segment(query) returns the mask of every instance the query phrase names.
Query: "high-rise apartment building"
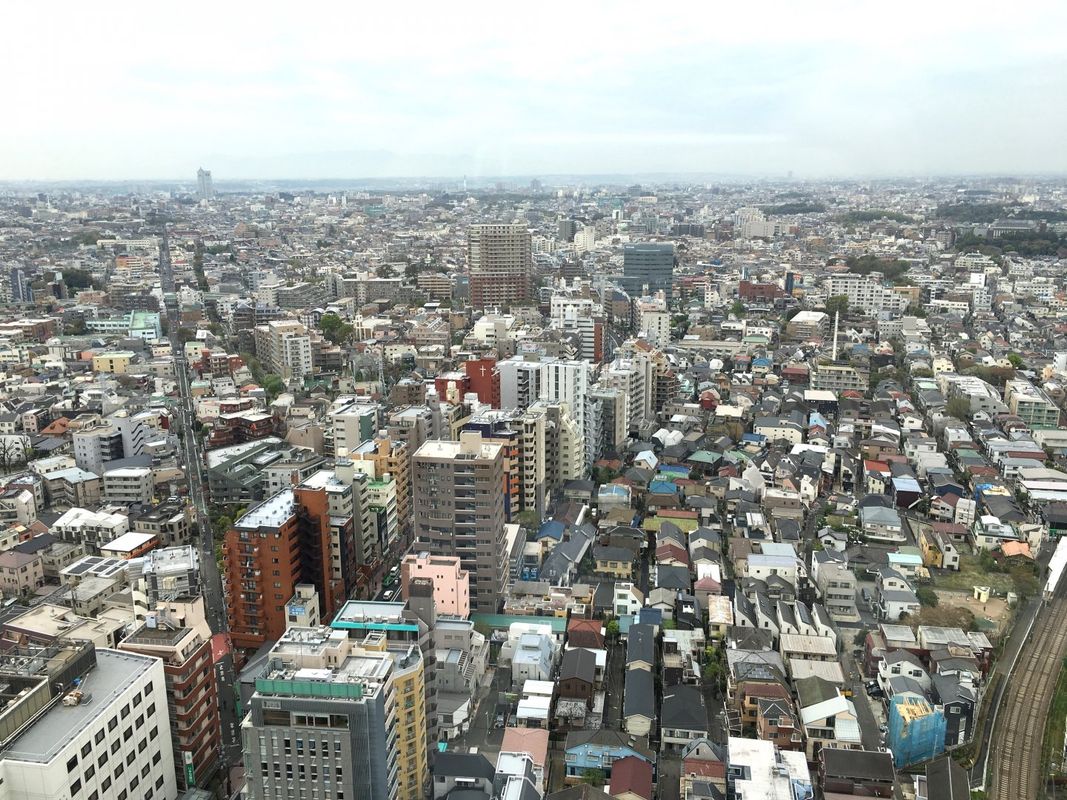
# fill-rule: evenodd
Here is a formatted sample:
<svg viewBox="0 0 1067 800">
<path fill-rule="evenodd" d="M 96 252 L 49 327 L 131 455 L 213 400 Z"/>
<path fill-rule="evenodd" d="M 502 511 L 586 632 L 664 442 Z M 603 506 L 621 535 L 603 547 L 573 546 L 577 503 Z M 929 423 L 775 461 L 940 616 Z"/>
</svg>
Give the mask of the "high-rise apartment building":
<svg viewBox="0 0 1067 800">
<path fill-rule="evenodd" d="M 198 197 L 202 200 L 208 200 L 214 198 L 214 191 L 211 171 L 200 168 L 197 173 L 198 191 Z"/>
<path fill-rule="evenodd" d="M 425 795 L 428 779 L 423 659 L 418 644 L 392 644 L 383 631 L 371 631 L 359 642 L 343 631 L 326 628 L 290 628 L 271 649 L 262 672 L 256 678 L 248 715 L 241 725 L 248 795 L 257 798 L 286 797 L 317 797 L 326 800 L 417 800 Z"/>
<path fill-rule="evenodd" d="M 321 470 L 296 487 L 283 490 L 249 510 L 226 534 L 223 545 L 225 563 L 224 580 L 231 635 L 235 646 L 253 648 L 278 638 L 286 628 L 285 602 L 295 594 L 296 584 L 305 583 L 314 586 L 318 594 L 323 618 L 330 618 L 349 596 L 356 594 L 359 588 L 359 554 L 355 532 L 353 486 L 328 470 Z"/>
<path fill-rule="evenodd" d="M 670 300 L 672 290 L 674 261 L 674 245 L 667 243 L 637 243 L 624 245 L 623 256 L 624 283 L 627 291 L 632 295 L 654 294 L 662 290 Z"/>
<path fill-rule="evenodd" d="M 413 456 L 415 495 L 413 510 L 415 548 L 433 555 L 458 556 L 470 576 L 471 609 L 475 612 L 494 613 L 501 601 L 507 575 L 508 549 L 505 540 L 505 453 L 502 445 L 484 440 L 478 431 L 461 432 L 459 441 L 426 441 Z"/>
<path fill-rule="evenodd" d="M 256 327 L 254 331 L 256 354 L 266 369 L 280 376 L 285 380 L 302 378 L 311 373 L 313 368 L 311 339 L 307 327 L 298 321 L 290 320 L 276 320 Z"/>
<path fill-rule="evenodd" d="M 171 699 L 170 734 L 178 787 L 183 790 L 206 786 L 218 768 L 221 738 L 217 691 L 210 639 L 193 628 L 184 627 L 164 615 L 150 614 L 144 625 L 119 644 L 118 649 L 160 659 L 163 663 L 167 695 Z"/>
<path fill-rule="evenodd" d="M 90 642 L 63 642 L 45 647 L 18 648 L 6 654 L 0 670 L 0 693 L 5 705 L 0 720 L 5 745 L 0 756 L 0 796 L 41 800 L 87 800 L 91 798 L 151 798 L 155 800 L 174 800 L 178 795 L 169 727 L 168 698 L 163 661 L 135 653 L 95 648 Z"/>
<path fill-rule="evenodd" d="M 526 301 L 530 296 L 530 275 L 532 260 L 532 237 L 523 223 L 496 223 L 472 225 L 468 233 L 467 257 L 470 275 L 470 296 L 472 305 L 478 309 L 508 306 L 513 303 Z"/>
</svg>

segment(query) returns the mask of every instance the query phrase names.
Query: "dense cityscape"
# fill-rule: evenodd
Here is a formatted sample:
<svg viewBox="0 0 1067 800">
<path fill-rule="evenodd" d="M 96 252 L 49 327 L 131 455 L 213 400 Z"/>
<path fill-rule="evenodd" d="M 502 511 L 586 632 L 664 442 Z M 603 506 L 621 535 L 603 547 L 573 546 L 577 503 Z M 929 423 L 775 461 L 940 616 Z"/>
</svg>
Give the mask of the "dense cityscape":
<svg viewBox="0 0 1067 800">
<path fill-rule="evenodd" d="M 809 798 L 1034 798 L 1066 771 L 1067 635 L 1061 533 L 1067 530 L 1067 181 L 1051 179 L 618 181 L 565 178 L 411 180 L 385 185 L 230 184 L 204 168 L 184 183 L 9 185 L 0 190 L 0 647 L 0 797 L 86 800 L 220 797 L 421 800 L 805 800 Z"/>
</svg>

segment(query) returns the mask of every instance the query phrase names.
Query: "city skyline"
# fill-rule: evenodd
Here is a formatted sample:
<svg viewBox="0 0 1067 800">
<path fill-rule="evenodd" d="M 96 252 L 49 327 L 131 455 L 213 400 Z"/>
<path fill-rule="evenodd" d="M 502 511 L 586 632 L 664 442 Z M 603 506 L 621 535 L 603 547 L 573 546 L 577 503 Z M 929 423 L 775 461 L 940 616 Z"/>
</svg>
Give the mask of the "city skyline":
<svg viewBox="0 0 1067 800">
<path fill-rule="evenodd" d="M 193 175 L 200 165 L 225 180 L 516 176 L 655 173 L 786 177 L 1060 173 L 1067 170 L 1067 152 L 1058 146 L 1067 111 L 1051 100 L 1067 91 L 1067 58 L 1057 37 L 1067 9 L 1046 3 L 1025 3 L 1028 13 L 958 15 L 950 8 L 908 5 L 885 17 L 844 4 L 824 3 L 813 9 L 770 6 L 754 26 L 743 8 L 679 14 L 667 19 L 623 7 L 562 8 L 525 16 L 469 7 L 463 14 L 430 7 L 403 19 L 386 9 L 339 9 L 326 20 L 284 9 L 253 19 L 226 7 L 160 20 L 129 16 L 103 20 L 88 10 L 70 5 L 58 24 L 29 7 L 12 10 L 12 28 L 28 31 L 0 55 L 0 62 L 26 79 L 12 83 L 9 107 L 20 110 L 21 122 L 0 131 L 0 181 L 164 180 Z"/>
</svg>

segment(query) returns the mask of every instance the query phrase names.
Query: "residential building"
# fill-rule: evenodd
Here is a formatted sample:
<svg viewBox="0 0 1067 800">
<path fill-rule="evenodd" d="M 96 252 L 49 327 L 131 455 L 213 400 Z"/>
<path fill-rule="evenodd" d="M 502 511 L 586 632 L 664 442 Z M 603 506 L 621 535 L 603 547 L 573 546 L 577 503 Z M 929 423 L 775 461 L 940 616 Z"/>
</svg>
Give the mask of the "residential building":
<svg viewBox="0 0 1067 800">
<path fill-rule="evenodd" d="M 505 505 L 504 450 L 501 445 L 486 441 L 476 432 L 464 431 L 458 441 L 426 441 L 413 455 L 414 507 L 414 536 L 417 550 L 435 556 L 459 557 L 463 568 L 469 574 L 471 610 L 476 612 L 494 613 L 502 601 L 510 554 L 505 537 Z"/>
<path fill-rule="evenodd" d="M 426 552 L 405 554 L 400 566 L 401 594 L 404 599 L 408 598 L 411 581 L 418 579 L 427 579 L 433 581 L 433 600 L 438 615 L 459 617 L 465 619 L 470 616 L 470 587 L 469 575 L 463 567 L 460 557 L 433 556 Z"/>
<path fill-rule="evenodd" d="M 472 225 L 469 229 L 467 243 L 467 259 L 470 275 L 470 293 L 471 303 L 476 309 L 499 308 L 526 301 L 530 295 L 530 274 L 532 262 L 532 246 L 530 233 L 522 223 Z"/>
<path fill-rule="evenodd" d="M 151 613 L 144 624 L 119 644 L 119 649 L 163 660 L 166 691 L 171 703 L 170 716 L 171 738 L 178 787 L 183 790 L 207 786 L 219 767 L 221 736 L 217 691 L 210 638 L 195 629 L 181 626 L 164 614 Z"/>
</svg>

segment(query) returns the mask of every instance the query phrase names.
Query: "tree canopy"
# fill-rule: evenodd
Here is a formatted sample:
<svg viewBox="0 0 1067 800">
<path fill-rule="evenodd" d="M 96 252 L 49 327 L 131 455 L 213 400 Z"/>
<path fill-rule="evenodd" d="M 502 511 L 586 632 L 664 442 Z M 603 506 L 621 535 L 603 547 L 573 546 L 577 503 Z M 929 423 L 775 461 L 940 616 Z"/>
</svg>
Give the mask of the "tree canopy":
<svg viewBox="0 0 1067 800">
<path fill-rule="evenodd" d="M 345 323 L 337 314 L 329 313 L 322 316 L 320 320 L 319 325 L 324 337 L 335 344 L 339 344 L 347 339 L 354 332 L 354 328 L 351 324 Z"/>
</svg>

